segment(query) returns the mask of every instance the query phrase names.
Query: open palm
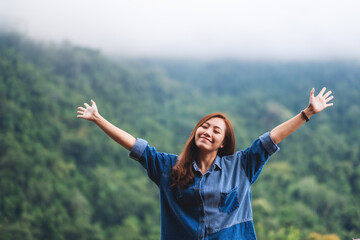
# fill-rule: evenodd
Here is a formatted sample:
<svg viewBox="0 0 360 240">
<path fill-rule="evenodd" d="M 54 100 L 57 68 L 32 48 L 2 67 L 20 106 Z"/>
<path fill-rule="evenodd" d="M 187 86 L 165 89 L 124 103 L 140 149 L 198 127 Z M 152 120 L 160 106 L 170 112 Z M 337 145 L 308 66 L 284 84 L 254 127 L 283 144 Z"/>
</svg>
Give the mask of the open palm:
<svg viewBox="0 0 360 240">
<path fill-rule="evenodd" d="M 82 107 L 78 107 L 77 116 L 78 118 L 82 118 L 91 121 L 95 120 L 95 116 L 98 112 L 98 110 L 96 104 L 92 99 L 91 101 L 91 106 L 86 103 L 84 103 L 84 106 L 87 108 Z"/>
<path fill-rule="evenodd" d="M 314 96 L 315 89 L 313 88 L 310 93 L 309 106 L 309 107 L 314 114 L 318 113 L 325 109 L 325 108 L 329 107 L 333 105 L 333 103 L 327 103 L 333 99 L 333 96 L 330 96 L 332 92 L 330 91 L 329 91 L 325 93 L 326 89 L 324 86 L 317 96 Z"/>
</svg>

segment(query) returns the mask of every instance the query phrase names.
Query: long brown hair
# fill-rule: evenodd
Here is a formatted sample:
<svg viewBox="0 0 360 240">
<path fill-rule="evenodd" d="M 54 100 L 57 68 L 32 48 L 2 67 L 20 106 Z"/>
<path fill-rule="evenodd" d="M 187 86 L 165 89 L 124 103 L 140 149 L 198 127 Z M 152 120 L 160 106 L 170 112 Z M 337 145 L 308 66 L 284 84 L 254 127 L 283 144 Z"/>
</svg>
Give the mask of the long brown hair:
<svg viewBox="0 0 360 240">
<path fill-rule="evenodd" d="M 197 159 L 198 148 L 195 143 L 195 135 L 198 128 L 204 123 L 210 119 L 215 117 L 223 119 L 225 123 L 226 127 L 224 141 L 224 147 L 218 150 L 218 156 L 224 156 L 234 154 L 235 146 L 235 137 L 233 129 L 231 123 L 224 114 L 220 113 L 213 113 L 205 116 L 197 123 L 188 139 L 182 152 L 179 156 L 179 160 L 173 168 L 170 175 L 173 186 L 178 185 L 182 189 L 184 189 L 191 185 L 194 180 L 194 173 L 192 169 L 193 162 Z"/>
</svg>

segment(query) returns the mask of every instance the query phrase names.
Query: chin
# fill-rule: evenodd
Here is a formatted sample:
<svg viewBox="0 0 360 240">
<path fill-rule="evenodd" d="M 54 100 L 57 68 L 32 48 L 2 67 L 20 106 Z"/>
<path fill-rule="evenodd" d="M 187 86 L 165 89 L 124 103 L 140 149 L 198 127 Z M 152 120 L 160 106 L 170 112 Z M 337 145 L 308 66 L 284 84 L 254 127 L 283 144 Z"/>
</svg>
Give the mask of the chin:
<svg viewBox="0 0 360 240">
<path fill-rule="evenodd" d="M 205 144 L 203 143 L 199 143 L 201 144 L 196 144 L 196 146 L 197 146 L 199 150 L 209 151 L 213 151 L 213 149 Z"/>
</svg>

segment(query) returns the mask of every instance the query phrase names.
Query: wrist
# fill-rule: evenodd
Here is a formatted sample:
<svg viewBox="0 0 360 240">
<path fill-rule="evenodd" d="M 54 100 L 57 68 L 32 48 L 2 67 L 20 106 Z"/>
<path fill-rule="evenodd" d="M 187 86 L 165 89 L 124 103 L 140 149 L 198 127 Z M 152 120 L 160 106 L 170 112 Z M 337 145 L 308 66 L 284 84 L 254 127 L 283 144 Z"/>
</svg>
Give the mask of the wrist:
<svg viewBox="0 0 360 240">
<path fill-rule="evenodd" d="M 303 111 L 309 120 L 314 114 L 315 114 L 313 110 L 312 111 L 311 107 L 308 107 L 303 110 Z"/>
<path fill-rule="evenodd" d="M 94 113 L 92 121 L 95 123 L 97 123 L 101 121 L 102 117 L 97 111 L 96 113 Z"/>
</svg>

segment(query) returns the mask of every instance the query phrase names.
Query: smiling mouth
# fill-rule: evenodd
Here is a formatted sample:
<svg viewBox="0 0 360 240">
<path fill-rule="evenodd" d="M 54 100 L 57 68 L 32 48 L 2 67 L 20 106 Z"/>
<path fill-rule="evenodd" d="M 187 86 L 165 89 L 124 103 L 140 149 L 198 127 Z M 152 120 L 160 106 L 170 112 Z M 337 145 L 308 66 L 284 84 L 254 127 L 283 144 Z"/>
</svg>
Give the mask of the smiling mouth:
<svg viewBox="0 0 360 240">
<path fill-rule="evenodd" d="M 206 140 L 212 143 L 213 142 L 209 139 L 205 137 L 201 137 L 201 138 Z"/>
</svg>

